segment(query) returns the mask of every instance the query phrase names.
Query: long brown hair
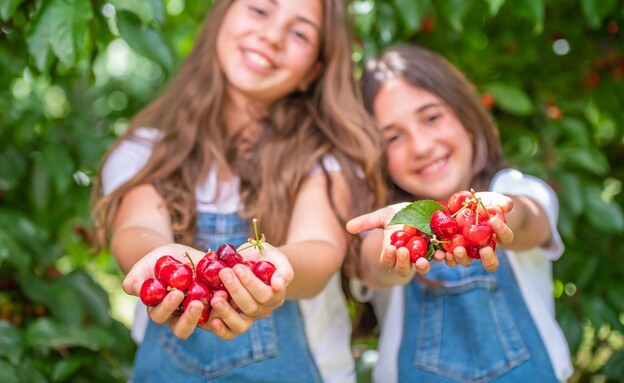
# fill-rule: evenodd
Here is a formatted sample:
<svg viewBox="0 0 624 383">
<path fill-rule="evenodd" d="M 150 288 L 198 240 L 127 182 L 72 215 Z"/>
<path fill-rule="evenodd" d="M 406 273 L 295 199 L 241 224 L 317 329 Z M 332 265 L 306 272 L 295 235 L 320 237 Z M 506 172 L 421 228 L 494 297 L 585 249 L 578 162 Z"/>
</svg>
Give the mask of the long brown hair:
<svg viewBox="0 0 624 383">
<path fill-rule="evenodd" d="M 435 95 L 449 106 L 464 127 L 473 138 L 473 157 L 472 166 L 473 172 L 472 187 L 476 190 L 486 190 L 495 173 L 505 165 L 498 130 L 491 116 L 481 103 L 474 85 L 459 70 L 440 55 L 416 44 L 391 46 L 378 58 L 367 62 L 361 81 L 365 105 L 369 113 L 373 114 L 373 103 L 381 87 L 388 78 L 399 77 L 418 87 Z M 396 193 L 404 193 L 398 189 Z"/>
<path fill-rule="evenodd" d="M 154 144 L 152 154 L 144 168 L 130 180 L 109 194 L 103 195 L 99 175 L 94 190 L 94 208 L 99 240 L 105 243 L 110 226 L 124 194 L 140 184 L 153 184 L 165 200 L 171 217 L 176 242 L 193 245 L 197 212 L 195 189 L 205 178 L 214 164 L 222 175 L 238 174 L 241 179 L 242 216 L 258 218 L 262 230 L 273 245 L 284 243 L 295 198 L 304 180 L 314 166 L 322 166 L 322 158 L 330 154 L 339 161 L 343 172 L 349 181 L 353 197 L 350 215 L 357 215 L 381 205 L 386 198 L 380 163 L 382 141 L 372 119 L 365 111 L 359 87 L 354 77 L 351 49 L 352 39 L 346 4 L 342 1 L 325 0 L 320 56 L 324 69 L 322 75 L 304 91 L 296 91 L 274 104 L 262 120 L 264 127 L 257 141 L 244 154 L 237 151 L 241 137 L 228 137 L 222 114 L 224 95 L 224 77 L 215 58 L 215 41 L 224 15 L 233 0 L 218 0 L 207 18 L 195 46 L 168 88 L 133 119 L 128 130 L 109 150 L 103 162 L 122 141 L 130 137 L 137 128 L 149 126 L 159 130 L 162 138 Z M 338 216 L 342 223 L 348 218 Z"/>
</svg>

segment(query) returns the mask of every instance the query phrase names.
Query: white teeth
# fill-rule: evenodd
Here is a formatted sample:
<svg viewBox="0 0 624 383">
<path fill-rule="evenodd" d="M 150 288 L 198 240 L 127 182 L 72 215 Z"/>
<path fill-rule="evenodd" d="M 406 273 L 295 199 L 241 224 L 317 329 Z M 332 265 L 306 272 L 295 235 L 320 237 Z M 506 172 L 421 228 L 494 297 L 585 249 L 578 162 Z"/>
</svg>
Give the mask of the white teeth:
<svg viewBox="0 0 624 383">
<path fill-rule="evenodd" d="M 261 55 L 254 52 L 246 51 L 245 50 L 245 55 L 249 60 L 250 61 L 256 65 L 263 68 L 270 68 L 271 64 L 266 58 Z"/>
<path fill-rule="evenodd" d="M 446 158 L 443 158 L 439 160 L 422 169 L 419 170 L 419 173 L 423 173 L 435 171 L 442 167 L 446 162 Z"/>
</svg>

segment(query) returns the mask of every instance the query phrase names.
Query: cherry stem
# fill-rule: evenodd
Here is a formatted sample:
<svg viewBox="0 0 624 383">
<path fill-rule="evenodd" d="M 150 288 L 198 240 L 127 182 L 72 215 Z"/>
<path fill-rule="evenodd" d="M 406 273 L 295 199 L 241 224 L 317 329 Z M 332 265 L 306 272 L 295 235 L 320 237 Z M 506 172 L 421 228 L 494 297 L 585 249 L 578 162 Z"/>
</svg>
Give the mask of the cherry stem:
<svg viewBox="0 0 624 383">
<path fill-rule="evenodd" d="M 186 252 L 184 252 L 184 256 L 188 259 L 189 259 L 190 262 L 193 270 L 195 270 L 195 265 L 192 259 L 188 253 Z"/>
<path fill-rule="evenodd" d="M 251 241 L 253 245 L 257 246 L 264 260 L 264 258 L 266 258 L 263 245 L 261 244 L 263 243 L 265 239 L 264 235 L 263 233 L 260 239 L 259 236 L 257 226 L 257 219 L 253 218 L 252 222 L 254 230 L 255 240 L 249 240 Z"/>
</svg>

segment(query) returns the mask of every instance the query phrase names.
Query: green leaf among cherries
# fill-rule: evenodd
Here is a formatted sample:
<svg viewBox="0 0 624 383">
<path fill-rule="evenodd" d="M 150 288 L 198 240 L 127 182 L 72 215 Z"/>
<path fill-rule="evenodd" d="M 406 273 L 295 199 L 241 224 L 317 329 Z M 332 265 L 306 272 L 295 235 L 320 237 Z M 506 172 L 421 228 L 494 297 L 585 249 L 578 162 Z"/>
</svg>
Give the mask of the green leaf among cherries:
<svg viewBox="0 0 624 383">
<path fill-rule="evenodd" d="M 399 224 L 409 225 L 416 228 L 422 232 L 431 236 L 434 234 L 430 227 L 430 221 L 434 212 L 444 208 L 440 203 L 432 200 L 419 200 L 409 204 L 405 207 L 396 213 L 387 226 Z"/>
</svg>

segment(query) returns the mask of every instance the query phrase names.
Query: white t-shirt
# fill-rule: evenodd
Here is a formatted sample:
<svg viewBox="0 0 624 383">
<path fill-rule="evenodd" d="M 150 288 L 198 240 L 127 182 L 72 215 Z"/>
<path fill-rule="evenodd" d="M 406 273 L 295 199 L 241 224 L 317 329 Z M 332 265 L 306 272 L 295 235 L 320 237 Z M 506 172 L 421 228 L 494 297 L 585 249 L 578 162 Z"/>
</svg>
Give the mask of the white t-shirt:
<svg viewBox="0 0 624 383">
<path fill-rule="evenodd" d="M 490 190 L 508 195 L 522 195 L 529 196 L 543 207 L 547 214 L 550 223 L 552 236 L 547 247 L 538 247 L 524 251 L 507 251 L 511 266 L 526 304 L 539 332 L 551 361 L 555 374 L 560 381 L 564 382 L 571 376 L 573 369 L 568 345 L 564 335 L 555 318 L 552 271 L 552 262 L 557 260 L 563 253 L 564 247 L 556 226 L 558 215 L 558 200 L 553 190 L 543 180 L 512 169 L 505 169 L 496 174 L 490 186 Z M 378 291 L 371 298 L 380 323 L 381 330 L 378 347 L 379 355 L 379 362 L 375 367 L 373 373 L 373 382 L 397 382 L 398 351 L 402 336 L 404 313 L 404 291 L 402 286 L 396 286 L 391 288 Z"/>
<path fill-rule="evenodd" d="M 322 292 L 312 299 L 300 300 L 299 303 L 305 326 L 306 335 L 310 349 L 323 377 L 324 382 L 335 383 L 355 382 L 355 367 L 350 348 L 351 322 L 347 309 L 347 304 L 341 286 L 340 272 L 336 272 Z M 110 193 L 130 179 L 143 168 L 151 155 L 152 143 L 158 139 L 159 131 L 149 128 L 144 128 L 136 131 L 132 140 L 125 141 L 113 152 L 104 165 L 102 175 L 104 193 Z M 216 167 L 213 167 L 205 182 L 196 188 L 197 206 L 199 212 L 219 213 L 223 214 L 236 212 L 239 204 L 239 188 L 240 180 L 236 178 L 229 182 L 219 184 L 217 180 Z M 142 341 L 148 321 L 147 309 L 138 300 L 132 330 L 133 339 L 138 343 Z M 327 157 L 323 162 L 328 171 L 333 172 L 340 171 L 340 166 L 334 157 Z M 218 187 L 220 191 L 218 200 L 213 201 Z M 311 171 L 312 176 L 321 170 L 319 168 Z"/>
</svg>

